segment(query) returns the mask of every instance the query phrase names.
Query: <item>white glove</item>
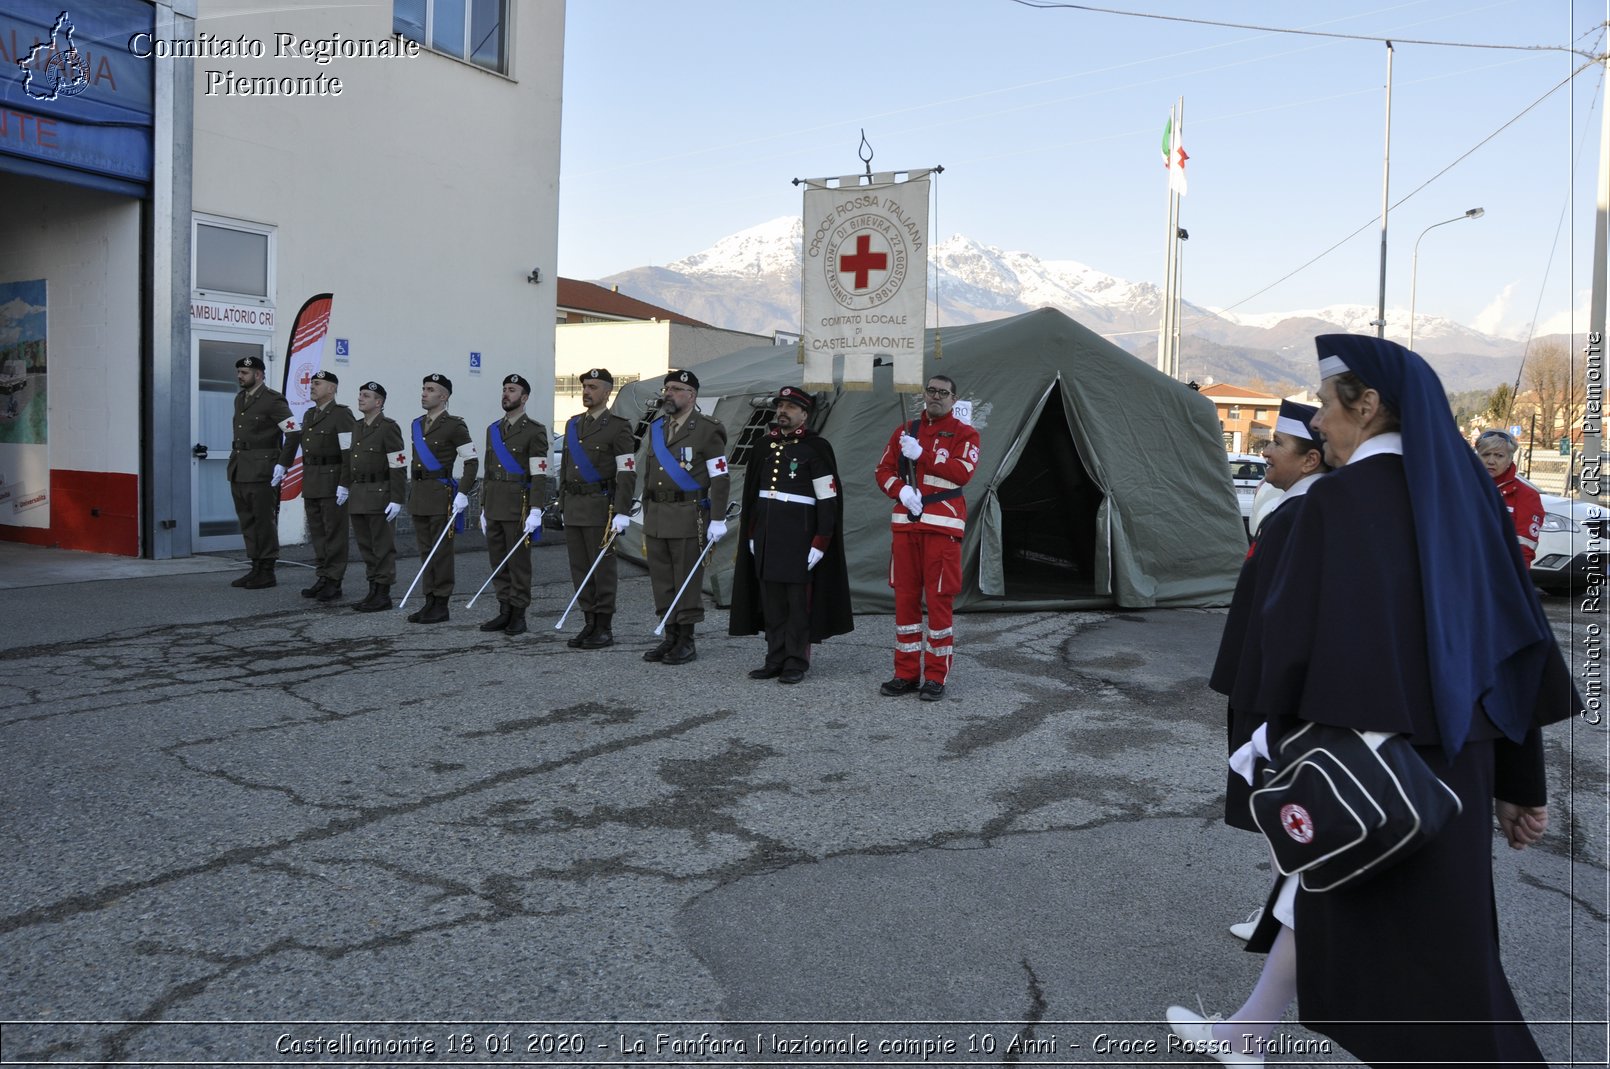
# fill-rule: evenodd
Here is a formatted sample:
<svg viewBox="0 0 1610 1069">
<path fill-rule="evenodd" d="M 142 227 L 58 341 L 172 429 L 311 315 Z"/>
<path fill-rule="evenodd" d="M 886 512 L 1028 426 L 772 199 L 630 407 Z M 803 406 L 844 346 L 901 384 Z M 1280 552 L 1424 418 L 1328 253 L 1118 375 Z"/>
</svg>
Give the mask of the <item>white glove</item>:
<svg viewBox="0 0 1610 1069">
<path fill-rule="evenodd" d="M 923 450 L 921 442 L 907 434 L 902 434 L 899 440 L 901 452 L 908 459 L 915 460 L 921 457 Z"/>
<path fill-rule="evenodd" d="M 714 520 L 708 526 L 707 531 L 708 541 L 712 543 L 719 542 L 722 537 L 728 532 L 727 524 L 721 520 Z"/>
<path fill-rule="evenodd" d="M 909 512 L 920 515 L 923 509 L 921 496 L 916 489 L 908 484 L 903 486 L 899 493 L 899 499 Z"/>
<path fill-rule="evenodd" d="M 335 499 L 338 506 L 345 505 L 349 497 L 349 489 L 344 486 L 337 486 Z"/>
<path fill-rule="evenodd" d="M 278 487 L 281 483 L 286 473 L 284 465 L 276 464 L 273 470 L 273 474 L 270 480 L 270 487 Z"/>
<path fill-rule="evenodd" d="M 455 514 L 466 510 L 469 504 L 469 500 L 464 493 L 460 492 L 455 495 L 453 502 L 453 513 Z"/>
<path fill-rule="evenodd" d="M 481 532 L 484 536 L 487 532 L 488 528 L 488 523 L 486 514 L 484 508 L 479 518 L 479 524 Z"/>
<path fill-rule="evenodd" d="M 529 512 L 525 522 L 524 529 L 526 534 L 535 536 L 540 538 L 542 527 L 542 515 L 540 510 L 536 508 L 532 508 Z"/>
<path fill-rule="evenodd" d="M 811 547 L 808 552 L 807 559 L 807 571 L 811 570 L 822 560 L 825 555 L 823 551 L 815 547 Z"/>
<path fill-rule="evenodd" d="M 401 509 L 400 504 L 394 503 L 388 503 L 383 513 L 385 518 L 388 523 L 394 521 L 400 513 Z"/>
<path fill-rule="evenodd" d="M 753 538 L 748 541 L 748 548 L 752 556 L 755 550 L 755 544 Z"/>
<path fill-rule="evenodd" d="M 613 529 L 618 535 L 628 530 L 631 524 L 631 520 L 628 515 L 618 514 L 611 520 L 611 525 Z"/>
</svg>

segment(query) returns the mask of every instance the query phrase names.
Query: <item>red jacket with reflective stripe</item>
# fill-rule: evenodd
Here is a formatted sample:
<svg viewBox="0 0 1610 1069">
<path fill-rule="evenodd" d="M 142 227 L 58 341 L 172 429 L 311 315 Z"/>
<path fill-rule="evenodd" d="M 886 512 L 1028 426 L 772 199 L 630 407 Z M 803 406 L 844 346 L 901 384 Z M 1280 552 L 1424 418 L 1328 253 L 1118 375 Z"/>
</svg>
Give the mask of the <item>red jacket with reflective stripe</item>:
<svg viewBox="0 0 1610 1069">
<path fill-rule="evenodd" d="M 960 490 L 971 479 L 979 460 L 979 435 L 975 429 L 951 415 L 931 421 L 925 412 L 919 421 L 915 436 L 923 447 L 923 454 L 912 463 L 915 487 L 924 497 L 950 490 Z M 926 505 L 920 517 L 913 522 L 898 497 L 903 483 L 900 471 L 902 455 L 898 440 L 910 425 L 902 424 L 892 434 L 875 472 L 879 488 L 895 502 L 890 521 L 894 530 L 940 532 L 960 540 L 964 533 L 967 512 L 966 501 L 959 493 L 951 499 Z"/>
<path fill-rule="evenodd" d="M 1544 516 L 1544 512 L 1539 493 L 1534 487 L 1516 475 L 1516 467 L 1512 464 L 1494 479 L 1514 524 L 1521 552 L 1529 567 L 1533 561 Z"/>
</svg>

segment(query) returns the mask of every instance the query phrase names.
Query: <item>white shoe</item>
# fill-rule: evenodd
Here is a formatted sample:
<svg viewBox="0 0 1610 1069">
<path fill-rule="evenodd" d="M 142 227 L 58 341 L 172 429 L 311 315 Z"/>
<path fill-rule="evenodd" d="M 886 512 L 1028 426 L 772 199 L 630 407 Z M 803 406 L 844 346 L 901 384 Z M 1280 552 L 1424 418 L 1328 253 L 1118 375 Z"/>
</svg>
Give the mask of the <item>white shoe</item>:
<svg viewBox="0 0 1610 1069">
<path fill-rule="evenodd" d="M 1231 1041 L 1215 1039 L 1212 1027 L 1223 1020 L 1219 1014 L 1204 1016 L 1180 1006 L 1170 1006 L 1165 1013 L 1172 1031 L 1185 1043 L 1185 1053 L 1193 1053 L 1213 1058 L 1223 1065 L 1261 1065 L 1265 1062 L 1261 1055 L 1244 1054 L 1236 1051 Z"/>
<path fill-rule="evenodd" d="M 1254 933 L 1263 915 L 1263 906 L 1250 913 L 1246 920 L 1229 926 L 1230 933 L 1242 941 L 1248 941 Z"/>
</svg>

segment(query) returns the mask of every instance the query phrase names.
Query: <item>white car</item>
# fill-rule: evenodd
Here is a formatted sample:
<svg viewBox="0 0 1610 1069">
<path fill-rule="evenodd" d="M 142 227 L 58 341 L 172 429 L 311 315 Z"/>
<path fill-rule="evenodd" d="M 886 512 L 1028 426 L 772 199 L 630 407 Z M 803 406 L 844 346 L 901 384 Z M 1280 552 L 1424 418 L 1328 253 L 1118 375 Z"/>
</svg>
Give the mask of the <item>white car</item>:
<svg viewBox="0 0 1610 1069">
<path fill-rule="evenodd" d="M 1253 511 L 1254 501 L 1259 485 L 1263 482 L 1267 464 L 1260 455 L 1230 453 L 1228 457 L 1229 470 L 1244 523 L 1249 525 Z"/>
<path fill-rule="evenodd" d="M 1589 501 L 1573 500 L 1552 495 L 1540 495 L 1545 513 L 1531 570 L 1531 576 L 1535 585 L 1549 593 L 1581 593 L 1591 587 L 1602 591 L 1605 580 L 1606 524 L 1607 508 Z"/>
</svg>

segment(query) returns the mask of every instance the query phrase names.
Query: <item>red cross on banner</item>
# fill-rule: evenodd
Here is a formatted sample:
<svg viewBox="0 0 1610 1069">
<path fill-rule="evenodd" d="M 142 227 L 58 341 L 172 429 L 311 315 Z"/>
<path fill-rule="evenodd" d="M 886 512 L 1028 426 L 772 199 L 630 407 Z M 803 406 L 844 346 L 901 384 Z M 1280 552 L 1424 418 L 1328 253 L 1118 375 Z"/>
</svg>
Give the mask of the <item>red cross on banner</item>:
<svg viewBox="0 0 1610 1069">
<path fill-rule="evenodd" d="M 719 473 L 725 473 L 727 470 L 727 464 L 725 458 L 717 458 L 714 463 L 715 470 Z"/>
<path fill-rule="evenodd" d="M 539 461 L 537 466 L 539 474 L 546 474 L 548 467 L 548 462 L 544 459 Z"/>
<path fill-rule="evenodd" d="M 856 236 L 856 248 L 854 254 L 841 256 L 839 270 L 841 274 L 854 274 L 853 289 L 860 290 L 869 288 L 869 275 L 872 270 L 885 271 L 888 266 L 888 256 L 885 252 L 871 253 L 871 237 L 868 233 Z"/>
</svg>

